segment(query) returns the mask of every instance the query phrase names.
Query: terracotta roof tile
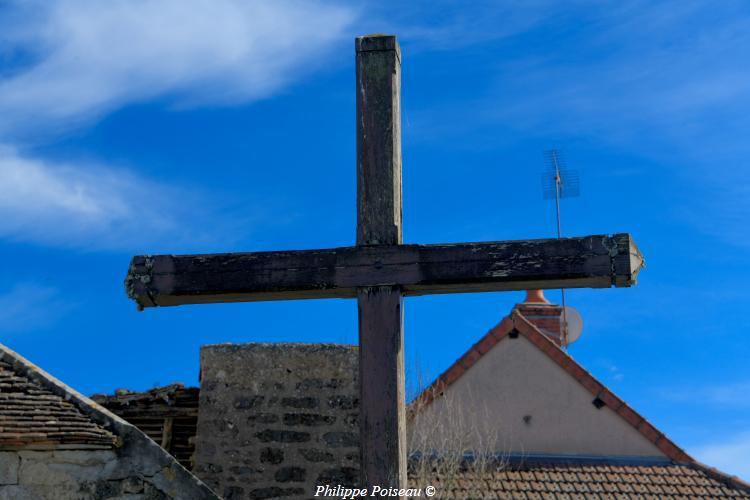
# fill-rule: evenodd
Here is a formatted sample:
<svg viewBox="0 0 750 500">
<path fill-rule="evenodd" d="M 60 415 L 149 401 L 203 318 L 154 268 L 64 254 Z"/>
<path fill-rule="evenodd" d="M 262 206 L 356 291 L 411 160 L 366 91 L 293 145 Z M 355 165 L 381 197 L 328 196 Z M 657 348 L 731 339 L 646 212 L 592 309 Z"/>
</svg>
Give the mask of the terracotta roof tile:
<svg viewBox="0 0 750 500">
<path fill-rule="evenodd" d="M 668 462 L 627 464 L 609 463 L 604 459 L 594 462 L 570 458 L 553 463 L 541 460 L 523 460 L 509 463 L 499 470 L 481 474 L 456 472 L 460 475 L 451 481 L 444 477 L 442 481 L 433 481 L 428 484 L 438 485 L 438 497 L 467 499 L 484 498 L 566 498 L 669 499 L 702 498 L 708 499 L 737 498 L 750 499 L 750 486 L 739 481 L 697 464 L 679 464 Z M 453 485 L 450 493 L 440 489 L 439 485 L 447 483 Z M 410 476 L 411 485 L 416 485 L 415 479 Z"/>
<path fill-rule="evenodd" d="M 100 426 L 85 415 L 72 403 L 45 389 L 28 378 L 15 372 L 12 365 L 4 361 L 0 361 L 0 448 L 15 448 L 33 445 L 55 446 L 76 444 L 81 445 L 112 447 L 115 443 L 114 435 Z"/>
</svg>

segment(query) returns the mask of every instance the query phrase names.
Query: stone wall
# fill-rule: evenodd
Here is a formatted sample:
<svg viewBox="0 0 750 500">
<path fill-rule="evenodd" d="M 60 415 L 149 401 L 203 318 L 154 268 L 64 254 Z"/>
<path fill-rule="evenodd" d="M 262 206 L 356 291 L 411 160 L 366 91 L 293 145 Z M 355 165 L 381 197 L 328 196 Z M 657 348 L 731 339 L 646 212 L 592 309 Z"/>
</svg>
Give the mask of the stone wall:
<svg viewBox="0 0 750 500">
<path fill-rule="evenodd" d="M 218 500 L 217 496 L 200 481 L 181 466 L 160 447 L 132 426 L 123 424 L 120 435 L 120 446 L 111 449 L 75 448 L 0 450 L 0 500 L 160 500 L 173 499 Z"/>
<path fill-rule="evenodd" d="M 201 387 L 194 473 L 224 498 L 308 498 L 314 495 L 316 485 L 328 484 L 355 485 L 359 479 L 358 374 L 358 353 L 356 347 L 330 344 L 222 344 L 205 346 L 201 349 Z"/>
<path fill-rule="evenodd" d="M 142 461 L 137 452 L 133 457 L 125 458 L 116 450 L 77 449 L 59 450 L 24 450 L 0 452 L 0 500 L 37 500 L 41 499 L 58 500 L 100 500 L 104 499 L 133 500 L 162 500 L 170 498 L 216 498 L 206 490 L 202 491 L 194 485 L 182 485 L 174 480 L 175 471 L 168 467 L 164 468 L 155 463 L 148 464 L 148 459 Z"/>
</svg>

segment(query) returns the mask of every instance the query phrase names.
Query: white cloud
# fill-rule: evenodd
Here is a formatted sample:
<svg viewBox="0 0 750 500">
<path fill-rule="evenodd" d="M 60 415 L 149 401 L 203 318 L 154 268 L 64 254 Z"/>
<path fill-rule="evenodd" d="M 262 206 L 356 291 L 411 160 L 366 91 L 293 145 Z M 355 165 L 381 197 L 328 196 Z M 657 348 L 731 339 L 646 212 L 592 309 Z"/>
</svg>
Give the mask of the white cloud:
<svg viewBox="0 0 750 500">
<path fill-rule="evenodd" d="M 695 448 L 692 452 L 693 456 L 700 461 L 712 467 L 715 467 L 723 472 L 738 476 L 745 481 L 750 481 L 750 431 L 739 434 L 723 442 Z"/>
<path fill-rule="evenodd" d="M 175 106 L 243 103 L 263 98 L 284 88 L 303 73 L 327 63 L 326 55 L 355 17 L 352 8 L 316 1 L 281 0 L 270 2 L 247 0 L 47 0 L 11 3 L 0 7 L 0 170 L 0 238 L 90 249 L 147 249 L 169 241 L 171 249 L 184 243 L 228 243 L 217 237 L 237 231 L 222 231 L 209 217 L 228 207 L 219 207 L 215 196 L 209 201 L 197 193 L 162 184 L 116 165 L 74 164 L 51 161 L 25 154 L 16 145 L 21 138 L 47 131 L 69 130 L 128 104 L 163 98 Z M 223 212 L 227 224 L 239 225 L 248 217 L 238 218 Z"/>
<path fill-rule="evenodd" d="M 394 30 L 399 36 L 402 42 L 420 51 L 445 51 L 463 49 L 468 46 L 480 44 L 517 35 L 532 29 L 544 20 L 560 14 L 564 7 L 548 0 L 525 0 L 521 2 L 472 2 L 470 9 L 465 4 L 447 0 L 432 0 L 428 2 L 404 2 L 395 10 L 390 4 L 370 5 L 375 9 L 381 8 L 380 17 L 393 19 Z"/>
<path fill-rule="evenodd" d="M 272 2 L 245 0 L 113 0 L 105 2 L 94 0 L 46 0 L 14 3 L 15 8 L 0 24 L 5 43 L 0 40 L 0 55 L 21 54 L 17 59 L 26 61 L 0 82 L 0 113 L 5 134 L 18 129 L 91 118 L 126 104 L 166 96 L 178 104 L 246 102 L 265 97 L 289 84 L 299 73 L 326 64 L 325 54 L 340 37 L 355 16 L 351 8 L 313 1 L 276 0 Z"/>
<path fill-rule="evenodd" d="M 217 245 L 217 235 L 232 233 L 224 230 L 216 213 L 222 207 L 215 201 L 207 204 L 199 193 L 148 180 L 126 169 L 110 166 L 55 163 L 24 155 L 12 147 L 0 144 L 0 237 L 11 240 L 72 247 L 89 250 L 110 249 L 128 249 L 142 251 L 168 243 L 172 249 L 187 245 Z M 226 217 L 240 224 L 238 218 Z"/>
<path fill-rule="evenodd" d="M 5 333 L 12 332 L 27 331 L 48 326 L 65 314 L 74 306 L 61 298 L 58 289 L 33 283 L 19 283 L 5 293 L 0 293 L 0 331 Z"/>
</svg>

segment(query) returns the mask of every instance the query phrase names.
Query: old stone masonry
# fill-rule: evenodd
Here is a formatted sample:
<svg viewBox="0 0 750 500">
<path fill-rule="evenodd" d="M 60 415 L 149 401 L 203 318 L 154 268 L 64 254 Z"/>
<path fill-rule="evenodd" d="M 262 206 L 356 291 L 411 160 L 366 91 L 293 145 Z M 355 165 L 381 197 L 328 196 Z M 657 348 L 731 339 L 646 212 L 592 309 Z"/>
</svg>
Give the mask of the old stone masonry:
<svg viewBox="0 0 750 500">
<path fill-rule="evenodd" d="M 216 491 L 227 498 L 310 497 L 318 484 L 356 485 L 359 477 L 357 352 L 355 347 L 325 344 L 225 344 L 202 347 L 201 356 L 201 388 L 194 472 Z"/>
</svg>

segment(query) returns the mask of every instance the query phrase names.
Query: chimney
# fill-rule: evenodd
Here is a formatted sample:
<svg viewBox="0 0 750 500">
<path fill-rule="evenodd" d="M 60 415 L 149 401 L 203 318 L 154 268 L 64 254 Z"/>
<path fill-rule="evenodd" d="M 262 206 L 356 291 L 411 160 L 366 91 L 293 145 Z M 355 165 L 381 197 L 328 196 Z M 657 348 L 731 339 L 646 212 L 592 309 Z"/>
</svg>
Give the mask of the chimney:
<svg viewBox="0 0 750 500">
<path fill-rule="evenodd" d="M 542 290 L 527 290 L 527 294 L 524 302 L 516 305 L 514 311 L 519 313 L 549 338 L 559 346 L 564 346 L 562 331 L 562 320 L 563 308 L 558 305 L 550 303 L 545 297 Z"/>
</svg>

